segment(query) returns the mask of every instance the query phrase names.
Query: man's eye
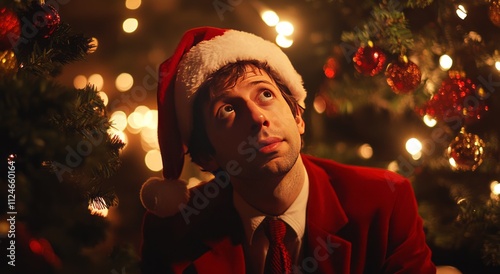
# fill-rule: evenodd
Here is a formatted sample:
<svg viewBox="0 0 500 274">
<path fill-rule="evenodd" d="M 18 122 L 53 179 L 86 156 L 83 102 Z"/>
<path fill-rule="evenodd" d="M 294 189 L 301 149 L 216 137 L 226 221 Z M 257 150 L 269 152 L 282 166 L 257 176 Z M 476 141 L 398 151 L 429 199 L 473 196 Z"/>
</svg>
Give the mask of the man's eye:
<svg viewBox="0 0 500 274">
<path fill-rule="evenodd" d="M 232 105 L 225 105 L 221 107 L 217 113 L 217 117 L 221 119 L 227 118 L 233 111 L 234 113 L 234 109 Z"/>
<path fill-rule="evenodd" d="M 274 94 L 270 91 L 269 90 L 265 90 L 259 94 L 259 100 L 264 101 L 268 101 L 273 98 L 274 98 Z"/>
</svg>

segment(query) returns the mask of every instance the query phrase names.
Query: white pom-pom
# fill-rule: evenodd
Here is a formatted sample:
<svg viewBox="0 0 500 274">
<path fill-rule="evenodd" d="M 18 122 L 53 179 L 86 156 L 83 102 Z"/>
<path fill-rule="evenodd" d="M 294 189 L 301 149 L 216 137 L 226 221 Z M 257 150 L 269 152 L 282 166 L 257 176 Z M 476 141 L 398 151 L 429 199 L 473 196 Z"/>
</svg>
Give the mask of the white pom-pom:
<svg viewBox="0 0 500 274">
<path fill-rule="evenodd" d="M 187 182 L 179 179 L 163 179 L 154 177 L 147 180 L 142 186 L 140 193 L 140 198 L 143 206 L 151 212 L 160 217 L 172 216 L 178 212 L 181 205 L 187 203 L 189 199 L 189 192 L 187 188 Z"/>
</svg>

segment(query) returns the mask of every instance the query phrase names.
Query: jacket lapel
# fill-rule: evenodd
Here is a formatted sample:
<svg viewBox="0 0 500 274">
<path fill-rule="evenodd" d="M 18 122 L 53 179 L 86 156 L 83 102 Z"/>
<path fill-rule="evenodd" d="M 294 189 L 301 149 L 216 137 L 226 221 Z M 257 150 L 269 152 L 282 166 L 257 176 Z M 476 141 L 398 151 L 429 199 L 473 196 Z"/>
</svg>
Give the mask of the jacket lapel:
<svg viewBox="0 0 500 274">
<path fill-rule="evenodd" d="M 312 272 L 316 272 L 313 266 L 317 265 L 318 272 L 323 273 L 350 273 L 351 249 L 351 243 L 335 235 L 348 221 L 347 217 L 333 188 L 330 183 L 330 179 L 326 172 L 310 162 L 310 160 L 303 156 L 303 160 L 309 177 L 309 196 L 307 210 L 307 222 L 306 226 L 307 232 L 308 249 L 301 267 L 307 271 L 306 267 L 312 268 Z"/>
<path fill-rule="evenodd" d="M 228 236 L 222 240 L 216 243 L 209 243 L 211 249 L 193 262 L 198 274 L 209 274 L 214 273 L 214 269 L 218 273 L 222 274 L 245 273 L 245 262 L 242 245 L 240 244 L 234 244 Z"/>
</svg>

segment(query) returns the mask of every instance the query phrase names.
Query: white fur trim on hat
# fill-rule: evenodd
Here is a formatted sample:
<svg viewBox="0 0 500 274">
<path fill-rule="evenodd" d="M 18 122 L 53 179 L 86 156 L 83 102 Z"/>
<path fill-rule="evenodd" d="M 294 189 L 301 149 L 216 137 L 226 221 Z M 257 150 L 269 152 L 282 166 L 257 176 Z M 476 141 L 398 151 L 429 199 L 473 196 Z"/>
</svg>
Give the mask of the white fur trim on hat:
<svg viewBox="0 0 500 274">
<path fill-rule="evenodd" d="M 227 30 L 223 35 L 217 36 L 210 40 L 203 41 L 190 49 L 183 57 L 178 66 L 178 72 L 175 84 L 175 104 L 178 123 L 182 138 L 186 145 L 192 131 L 192 106 L 193 96 L 199 87 L 209 75 L 226 65 L 237 61 L 248 60 L 255 60 L 267 62 L 270 67 L 290 90 L 292 95 L 303 108 L 305 106 L 304 101 L 306 97 L 306 92 L 303 86 L 302 78 L 296 71 L 288 58 L 285 54 L 278 46 L 255 35 L 245 32 L 234 30 Z"/>
</svg>

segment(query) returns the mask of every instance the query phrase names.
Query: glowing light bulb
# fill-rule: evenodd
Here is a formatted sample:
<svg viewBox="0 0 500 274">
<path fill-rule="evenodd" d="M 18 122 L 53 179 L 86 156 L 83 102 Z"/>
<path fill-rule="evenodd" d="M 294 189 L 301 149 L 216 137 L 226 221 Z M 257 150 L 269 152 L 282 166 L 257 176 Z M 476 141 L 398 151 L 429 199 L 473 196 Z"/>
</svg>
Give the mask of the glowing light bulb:
<svg viewBox="0 0 500 274">
<path fill-rule="evenodd" d="M 439 60 L 440 67 L 445 71 L 450 69 L 452 67 L 453 63 L 453 62 L 452 58 L 448 55 L 445 54 L 441 56 Z"/>
<path fill-rule="evenodd" d="M 270 10 L 265 10 L 261 15 L 262 20 L 269 26 L 275 26 L 277 25 L 279 21 L 279 17 L 275 12 Z"/>
<path fill-rule="evenodd" d="M 418 139 L 414 138 L 411 138 L 407 140 L 406 145 L 406 149 L 411 155 L 415 155 L 421 152 L 422 148 L 422 144 L 421 143 Z"/>
</svg>

